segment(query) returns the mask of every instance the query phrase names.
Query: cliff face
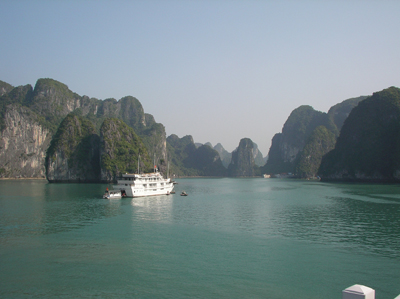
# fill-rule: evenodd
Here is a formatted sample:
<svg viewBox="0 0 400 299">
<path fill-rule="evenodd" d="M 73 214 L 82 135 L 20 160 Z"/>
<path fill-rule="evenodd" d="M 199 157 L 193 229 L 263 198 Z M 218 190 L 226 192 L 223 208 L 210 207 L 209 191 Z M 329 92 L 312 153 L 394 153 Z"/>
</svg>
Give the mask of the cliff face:
<svg viewBox="0 0 400 299">
<path fill-rule="evenodd" d="M 167 143 L 171 164 L 171 173 L 181 176 L 226 176 L 226 169 L 223 165 L 220 157 L 217 151 L 212 148 L 208 145 L 202 145 L 197 148 L 194 142 L 192 136 L 188 135 L 181 138 L 173 134 L 167 138 Z"/>
<path fill-rule="evenodd" d="M 140 166 L 141 171 L 152 171 L 151 164 L 145 147 L 141 140 L 131 127 L 127 125 L 121 120 L 109 118 L 105 119 L 101 127 L 100 136 L 96 134 L 94 126 L 90 121 L 84 118 L 70 113 L 62 122 L 53 139 L 47 153 L 46 161 L 47 179 L 51 182 L 112 182 L 123 173 L 130 172 L 128 173 L 136 172 L 139 154 L 141 163 Z"/>
<path fill-rule="evenodd" d="M 51 134 L 49 130 L 40 125 L 37 119 L 37 115 L 27 108 L 19 105 L 11 105 L 7 106 L 4 112 L 4 120 L 5 128 L 0 134 L 0 177 L 6 177 L 45 178 L 45 161 L 46 151 L 50 143 L 51 138 Z"/>
<path fill-rule="evenodd" d="M 224 148 L 219 142 L 215 147 L 214 145 L 214 150 L 216 150 L 219 154 L 222 161 L 223 166 L 227 169 L 231 161 L 232 157 L 232 153 L 230 153 L 224 149 Z"/>
<path fill-rule="evenodd" d="M 295 171 L 298 177 L 303 178 L 307 178 L 315 176 L 317 173 L 323 156 L 334 148 L 336 140 L 336 138 L 334 134 L 328 130 L 327 130 L 325 126 L 319 126 L 313 131 L 306 144 L 299 156 Z"/>
<path fill-rule="evenodd" d="M 239 177 L 250 177 L 256 175 L 254 157 L 254 145 L 250 138 L 244 138 L 240 140 L 238 148 L 232 152 L 232 160 L 228 168 L 230 176 Z"/>
<path fill-rule="evenodd" d="M 318 126 L 323 125 L 331 131 L 336 132 L 337 128 L 332 122 L 326 114 L 315 110 L 309 106 L 301 106 L 294 110 L 286 121 L 282 130 L 282 134 L 279 139 L 275 139 L 275 141 L 279 141 L 279 145 L 272 144 L 271 147 L 275 149 L 275 154 L 271 153 L 268 154 L 269 158 L 265 166 L 265 173 L 271 173 L 294 172 L 299 154 L 303 149 L 308 139 L 312 133 Z"/>
<path fill-rule="evenodd" d="M 294 173 L 299 177 L 308 177 L 316 175 L 323 155 L 333 149 L 335 142 L 344 121 L 348 116 L 353 108 L 357 106 L 359 102 L 367 98 L 363 96 L 361 97 L 349 99 L 331 107 L 328 113 L 319 112 L 308 106 L 301 106 L 293 111 L 285 123 L 281 133 L 277 134 L 273 138 L 266 165 L 263 168 L 263 172 L 271 174 L 280 173 Z"/>
<path fill-rule="evenodd" d="M 38 114 L 44 117 L 50 127 L 54 132 L 66 115 L 71 112 L 79 109 L 79 114 L 86 115 L 89 113 L 93 114 L 97 111 L 98 107 L 101 103 L 101 101 L 94 99 L 90 99 L 86 96 L 82 97 L 68 89 L 68 86 L 60 82 L 50 79 L 39 79 L 37 82 L 33 91 L 32 98 L 28 101 L 27 106 Z"/>
<path fill-rule="evenodd" d="M 46 159 L 46 174 L 49 182 L 96 182 L 100 180 L 100 175 L 99 136 L 95 133 L 95 129 L 92 123 L 86 119 L 70 114 L 63 120 L 49 147 Z"/>
<path fill-rule="evenodd" d="M 339 133 L 345 121 L 346 120 L 353 108 L 357 106 L 359 102 L 360 102 L 368 97 L 366 96 L 360 96 L 360 97 L 348 99 L 342 102 L 331 107 L 328 112 L 328 115 L 338 129 Z"/>
<path fill-rule="evenodd" d="M 334 149 L 323 157 L 319 171 L 322 180 L 361 181 L 392 182 L 400 182 L 400 89 L 391 87 L 380 92 L 376 92 L 372 96 L 361 102 L 351 112 L 349 116 L 345 121 Z"/>
<path fill-rule="evenodd" d="M 271 143 L 271 146 L 268 155 L 268 159 L 266 164 L 263 168 L 263 173 L 274 174 L 290 172 L 291 168 L 291 164 L 288 162 L 284 162 L 283 160 L 283 156 L 285 156 L 281 153 L 281 149 L 282 137 L 283 137 L 282 133 L 278 133 L 273 136 Z"/>
<path fill-rule="evenodd" d="M 122 120 L 134 129 L 151 153 L 164 162 L 165 168 L 167 158 L 166 137 L 164 125 L 155 122 L 154 117 L 149 114 L 145 114 L 142 106 L 136 98 L 129 96 L 120 100 L 110 99 L 103 101 L 79 95 L 69 90 L 68 86 L 60 82 L 50 79 L 39 79 L 33 89 L 30 85 L 14 87 L 0 80 L 0 126 L 2 137 L 0 141 L 3 145 L 0 152 L 0 175 L 4 177 L 22 176 L 27 177 L 42 177 L 45 173 L 45 154 L 52 137 L 65 117 L 72 111 L 75 115 L 85 117 L 93 124 L 97 135 L 100 135 L 100 128 L 104 120 L 110 117 L 114 117 Z M 33 135 L 37 136 L 40 130 L 42 135 L 46 135 L 45 141 L 34 145 L 34 152 L 31 152 L 32 145 L 28 148 L 27 144 L 32 144 Z M 59 168 L 55 173 L 64 174 L 56 179 L 73 180 L 76 174 L 62 172 Z M 10 158 L 8 147 L 21 154 L 21 158 Z M 24 127 L 16 128 L 14 119 L 23 117 L 23 121 L 18 120 Z M 9 139 L 16 130 L 20 130 L 17 137 Z M 15 105 L 12 113 L 8 112 L 11 104 Z M 17 106 L 22 108 L 16 112 Z M 77 178 L 84 179 L 79 174 Z M 90 175 L 87 180 L 93 180 Z M 58 159 L 64 159 L 57 155 Z M 29 119 L 27 115 L 33 116 Z M 25 157 L 24 152 L 29 156 Z M 50 173 L 54 173 L 50 168 Z M 55 179 L 51 175 L 51 180 Z"/>
<path fill-rule="evenodd" d="M 140 131 L 140 137 L 144 144 L 148 152 L 149 156 L 156 159 L 156 163 L 159 168 L 160 172 L 166 173 L 167 171 L 168 154 L 167 153 L 167 141 L 165 132 L 165 128 L 162 124 L 153 122 L 154 120 L 153 116 L 149 117 L 147 114 L 145 125 L 146 124 L 145 128 Z"/>
<path fill-rule="evenodd" d="M 140 171 L 152 171 L 151 164 L 146 147 L 133 129 L 120 120 L 110 118 L 105 120 L 101 127 L 100 136 L 100 141 L 101 147 L 100 151 L 101 181 L 115 181 L 117 177 L 124 173 L 132 173 L 137 171 L 139 153 L 140 155 Z"/>
<path fill-rule="evenodd" d="M 257 144 L 253 142 L 253 156 L 255 165 L 261 167 L 259 166 L 263 166 L 265 164 L 263 156 L 260 150 L 259 149 Z"/>
<path fill-rule="evenodd" d="M 13 89 L 13 86 L 5 82 L 0 80 L 0 96 L 1 96 L 9 92 Z"/>
</svg>

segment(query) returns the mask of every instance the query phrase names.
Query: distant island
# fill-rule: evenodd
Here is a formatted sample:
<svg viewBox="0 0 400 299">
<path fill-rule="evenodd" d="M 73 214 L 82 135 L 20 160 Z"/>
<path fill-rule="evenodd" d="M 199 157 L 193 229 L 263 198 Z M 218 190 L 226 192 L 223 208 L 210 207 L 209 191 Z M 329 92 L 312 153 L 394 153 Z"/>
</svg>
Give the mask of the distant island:
<svg viewBox="0 0 400 299">
<path fill-rule="evenodd" d="M 274 176 L 282 175 L 298 178 L 314 178 L 319 177 L 323 180 L 397 182 L 400 177 L 398 155 L 399 131 L 398 124 L 400 102 L 399 89 L 393 86 L 369 97 L 365 96 L 346 100 L 331 107 L 327 113 L 316 111 L 310 106 L 301 106 L 293 110 L 284 125 L 282 131 L 274 136 L 266 163 L 256 144 L 248 138 L 242 138 L 233 153 L 228 153 L 221 144 L 196 144 L 190 135 L 180 138 L 173 134 L 167 137 L 164 125 L 156 122 L 153 116 L 145 112 L 139 100 L 129 95 L 118 100 L 112 98 L 103 100 L 78 95 L 69 89 L 67 85 L 52 79 L 39 79 L 34 88 L 30 85 L 14 87 L 0 80 L 0 178 L 45 178 L 50 182 L 112 182 L 122 173 L 136 171 L 139 154 L 141 163 L 140 168 L 150 171 L 154 161 L 162 172 L 177 176 L 240 177 L 259 177 L 263 174 Z"/>
</svg>

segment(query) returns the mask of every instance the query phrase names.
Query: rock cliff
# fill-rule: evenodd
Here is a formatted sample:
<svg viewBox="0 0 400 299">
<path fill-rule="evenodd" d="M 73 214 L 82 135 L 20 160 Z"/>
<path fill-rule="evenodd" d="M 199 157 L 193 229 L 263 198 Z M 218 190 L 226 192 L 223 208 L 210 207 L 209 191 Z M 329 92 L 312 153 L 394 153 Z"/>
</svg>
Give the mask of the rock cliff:
<svg viewBox="0 0 400 299">
<path fill-rule="evenodd" d="M 301 152 L 299 156 L 298 161 L 296 164 L 295 172 L 299 178 L 308 178 L 316 176 L 323 156 L 334 148 L 336 140 L 336 136 L 324 126 L 319 126 L 313 131 L 308 140 L 305 146 Z"/>
<path fill-rule="evenodd" d="M 91 99 L 86 96 L 80 96 L 69 89 L 67 85 L 52 79 L 39 79 L 36 84 L 32 94 L 32 98 L 26 101 L 26 106 L 44 118 L 50 128 L 54 133 L 62 121 L 69 113 L 74 111 L 79 112 L 80 115 L 84 116 L 90 113 L 95 114 L 102 103 L 102 101 L 93 98 Z"/>
<path fill-rule="evenodd" d="M 0 96 L 2 96 L 7 93 L 11 91 L 13 88 L 13 86 L 5 82 L 0 80 Z"/>
<path fill-rule="evenodd" d="M 240 140 L 238 148 L 232 152 L 232 160 L 228 168 L 229 174 L 230 176 L 239 177 L 251 177 L 259 174 L 256 169 L 256 166 L 254 161 L 255 151 L 255 147 L 252 141 L 248 138 L 244 138 Z"/>
<path fill-rule="evenodd" d="M 265 173 L 273 174 L 282 173 L 294 173 L 299 177 L 311 177 L 316 175 L 323 155 L 330 151 L 333 147 L 344 121 L 348 116 L 351 110 L 358 105 L 358 103 L 366 98 L 364 95 L 360 97 L 349 99 L 335 105 L 330 108 L 328 113 L 324 113 L 316 110 L 309 106 L 301 106 L 294 110 L 292 112 L 284 125 L 281 133 L 276 134 L 272 140 L 267 162 L 262 170 Z"/>
<path fill-rule="evenodd" d="M 82 117 L 77 116 L 73 114 L 69 114 L 62 122 L 48 149 L 46 159 L 46 175 L 49 182 L 98 182 L 100 178 L 99 136 L 96 134 L 94 126 L 90 121 Z"/>
<path fill-rule="evenodd" d="M 368 97 L 366 96 L 362 96 L 355 98 L 351 98 L 346 100 L 331 107 L 327 113 L 329 117 L 333 122 L 336 126 L 338 130 L 339 133 L 341 129 L 345 120 L 346 120 L 353 108 L 357 106 L 359 102 L 360 102 Z"/>
<path fill-rule="evenodd" d="M 219 153 L 222 163 L 225 168 L 229 168 L 228 167 L 231 161 L 232 157 L 232 153 L 230 153 L 224 149 L 224 147 L 220 144 L 222 143 L 218 143 L 215 147 L 214 145 L 214 150 L 215 150 Z"/>
<path fill-rule="evenodd" d="M 212 148 L 208 145 L 201 145 L 197 147 L 194 142 L 192 136 L 188 135 L 181 138 L 174 134 L 167 137 L 167 142 L 171 165 L 171 173 L 180 176 L 226 176 L 227 172 L 225 167 L 223 165 L 220 157 L 217 151 Z"/>
<path fill-rule="evenodd" d="M 265 163 L 263 156 L 260 150 L 259 149 L 257 144 L 253 142 L 253 156 L 255 165 L 261 167 L 259 166 L 263 166 Z"/>
<path fill-rule="evenodd" d="M 104 120 L 110 117 L 114 117 L 122 120 L 135 130 L 146 146 L 151 154 L 163 161 L 162 165 L 166 167 L 167 153 L 166 136 L 164 126 L 155 122 L 154 117 L 149 114 L 145 114 L 142 106 L 136 98 L 129 96 L 125 97 L 118 101 L 114 99 L 108 99 L 103 101 L 85 96 L 80 96 L 70 90 L 67 85 L 52 79 L 39 79 L 33 89 L 30 85 L 14 87 L 0 80 L 0 126 L 2 137 L 0 141 L 3 145 L 0 149 L 0 175 L 4 177 L 13 177 L 17 176 L 30 177 L 43 177 L 45 173 L 45 154 L 52 137 L 65 117 L 72 112 L 76 115 L 88 119 L 94 126 L 96 134 L 100 135 L 100 128 Z M 62 178 L 56 176 L 56 172 L 62 169 L 50 169 L 50 173 L 54 173 L 57 180 Z M 63 172 L 67 181 L 72 179 L 76 174 L 70 176 Z M 31 141 L 40 135 L 40 143 Z M 12 151 L 20 154 L 17 156 L 11 156 Z M 12 132 L 17 132 L 18 137 Z"/>
<path fill-rule="evenodd" d="M 140 171 L 148 172 L 153 170 L 151 164 L 146 147 L 133 129 L 120 120 L 113 118 L 109 118 L 103 122 L 100 133 L 100 141 L 101 147 L 100 151 L 101 181 L 115 181 L 117 177 L 124 173 L 132 173 L 137 172 L 139 157 L 140 154 Z"/>
<path fill-rule="evenodd" d="M 295 170 L 297 160 L 299 155 L 305 146 L 308 139 L 312 133 L 318 126 L 323 125 L 331 131 L 336 132 L 337 128 L 329 118 L 327 114 L 319 111 L 314 110 L 311 106 L 301 106 L 293 111 L 283 126 L 282 133 L 279 138 L 274 138 L 275 142 L 279 141 L 279 145 L 273 144 L 271 146 L 275 153 L 268 153 L 269 158 L 265 166 L 265 173 L 281 173 L 288 172 L 293 173 Z"/>
<path fill-rule="evenodd" d="M 400 182 L 400 89 L 395 87 L 389 88 L 375 93 L 370 97 L 361 102 L 353 109 L 348 117 L 345 121 L 334 149 L 323 157 L 319 171 L 320 176 L 324 180 L 382 182 Z"/>
<path fill-rule="evenodd" d="M 51 137 L 50 131 L 41 125 L 36 114 L 27 108 L 16 104 L 10 104 L 5 107 L 3 116 L 4 128 L 0 134 L 0 177 L 45 178 L 45 161 L 46 151 L 50 143 Z"/>
</svg>

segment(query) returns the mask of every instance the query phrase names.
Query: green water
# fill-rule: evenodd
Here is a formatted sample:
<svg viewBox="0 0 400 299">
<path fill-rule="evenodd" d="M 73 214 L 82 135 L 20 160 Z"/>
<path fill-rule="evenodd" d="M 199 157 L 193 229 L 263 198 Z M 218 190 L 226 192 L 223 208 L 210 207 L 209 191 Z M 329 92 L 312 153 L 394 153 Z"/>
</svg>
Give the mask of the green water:
<svg viewBox="0 0 400 299">
<path fill-rule="evenodd" d="M 49 184 L 44 181 L 0 181 L 0 298 L 290 298 L 341 298 L 341 291 L 354 284 L 363 284 L 375 289 L 377 299 L 392 299 L 400 293 L 400 185 L 382 185 L 326 184 L 317 182 L 271 179 L 179 179 L 175 195 L 132 199 L 108 200 L 100 198 L 107 185 L 93 184 Z M 188 193 L 187 197 L 178 196 L 183 189 Z"/>
</svg>

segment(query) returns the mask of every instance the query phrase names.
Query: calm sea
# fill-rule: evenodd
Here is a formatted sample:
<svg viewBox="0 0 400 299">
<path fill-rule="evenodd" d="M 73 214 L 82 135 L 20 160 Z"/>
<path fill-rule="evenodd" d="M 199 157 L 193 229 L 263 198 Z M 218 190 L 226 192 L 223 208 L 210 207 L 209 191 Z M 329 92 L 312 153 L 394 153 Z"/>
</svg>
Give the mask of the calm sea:
<svg viewBox="0 0 400 299">
<path fill-rule="evenodd" d="M 0 180 L 0 298 L 250 298 L 327 298 L 340 299 L 342 290 L 354 284 L 362 284 L 376 289 L 376 299 L 392 299 L 400 294 L 400 185 L 386 185 L 328 184 L 316 182 L 259 178 L 261 179 L 177 179 L 176 195 L 132 199 L 110 200 L 101 199 L 107 184 L 49 184 L 44 181 Z M 188 193 L 187 197 L 178 196 L 183 189 Z"/>
</svg>

